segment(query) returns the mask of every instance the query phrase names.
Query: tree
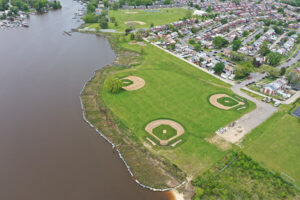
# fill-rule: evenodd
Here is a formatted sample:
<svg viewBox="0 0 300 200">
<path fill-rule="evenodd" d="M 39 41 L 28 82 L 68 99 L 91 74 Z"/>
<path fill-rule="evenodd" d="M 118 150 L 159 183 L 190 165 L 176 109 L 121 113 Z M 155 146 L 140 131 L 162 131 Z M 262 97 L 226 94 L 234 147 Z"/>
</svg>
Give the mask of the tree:
<svg viewBox="0 0 300 200">
<path fill-rule="evenodd" d="M 272 78 L 277 78 L 278 77 L 280 73 L 278 69 L 277 68 L 269 67 L 271 68 L 267 68 L 267 70 L 266 70 L 268 75 Z"/>
<path fill-rule="evenodd" d="M 105 82 L 105 86 L 108 91 L 112 93 L 119 93 L 121 90 L 123 86 L 123 81 L 121 79 L 115 78 L 108 78 Z"/>
<path fill-rule="evenodd" d="M 213 42 L 213 46 L 214 44 L 215 48 L 219 49 L 226 46 L 228 43 L 228 41 L 224 38 L 220 36 L 216 36 L 215 38 L 214 36 Z"/>
<path fill-rule="evenodd" d="M 227 20 L 228 19 L 225 18 L 221 19 L 221 23 L 224 24 L 228 23 L 227 22 Z"/>
<path fill-rule="evenodd" d="M 262 36 L 262 34 L 258 34 L 256 35 L 255 36 L 256 41 L 258 39 Z"/>
<path fill-rule="evenodd" d="M 196 44 L 194 47 L 195 51 L 199 52 L 201 49 L 201 44 Z"/>
<path fill-rule="evenodd" d="M 245 30 L 246 31 L 243 31 L 242 35 L 243 37 L 247 37 L 249 34 L 249 32 Z"/>
<path fill-rule="evenodd" d="M 97 23 L 98 21 L 98 16 L 93 13 L 87 13 L 83 18 L 84 22 L 87 23 Z"/>
<path fill-rule="evenodd" d="M 214 67 L 214 72 L 219 75 L 220 74 L 222 73 L 225 67 L 224 63 L 221 62 L 217 63 Z"/>
<path fill-rule="evenodd" d="M 230 52 L 230 57 L 232 61 L 245 61 L 246 59 L 244 54 L 233 51 Z"/>
<path fill-rule="evenodd" d="M 39 0 L 35 2 L 33 7 L 35 8 L 37 12 L 42 12 L 46 9 L 48 1 L 47 3 L 47 0 Z"/>
<path fill-rule="evenodd" d="M 278 26 L 273 26 L 273 30 L 274 28 L 275 33 L 280 35 L 283 34 L 284 30 L 282 28 L 278 28 Z"/>
<path fill-rule="evenodd" d="M 264 41 L 258 52 L 260 53 L 258 54 L 262 54 L 260 55 L 265 56 L 269 53 L 270 53 L 270 49 L 268 47 L 268 43 L 265 41 Z"/>
<path fill-rule="evenodd" d="M 191 29 L 192 33 L 196 33 L 198 30 L 196 28 L 192 27 Z"/>
<path fill-rule="evenodd" d="M 206 10 L 207 13 L 210 13 L 212 10 L 211 6 L 208 6 L 208 8 Z"/>
<path fill-rule="evenodd" d="M 257 60 L 255 57 L 253 57 L 252 62 L 253 66 L 257 68 L 260 67 L 261 63 L 258 61 Z"/>
<path fill-rule="evenodd" d="M 139 31 L 136 33 L 136 37 L 135 37 L 137 41 L 142 41 L 143 39 L 142 33 L 143 32 Z"/>
<path fill-rule="evenodd" d="M 154 27 L 154 23 L 152 22 L 150 25 L 151 28 Z"/>
<path fill-rule="evenodd" d="M 234 69 L 234 73 L 236 78 L 238 79 L 246 77 L 252 70 L 252 65 L 248 63 L 245 64 L 241 65 L 239 65 L 235 66 Z"/>
<path fill-rule="evenodd" d="M 171 0 L 164 0 L 164 3 L 163 1 L 164 5 L 168 5 L 171 4 Z"/>
<path fill-rule="evenodd" d="M 116 18 L 114 17 L 110 17 L 110 20 L 113 24 L 116 20 Z"/>
<path fill-rule="evenodd" d="M 278 8 L 277 12 L 280 13 L 284 13 L 284 9 L 281 7 L 279 8 Z"/>
<path fill-rule="evenodd" d="M 112 7 L 113 10 L 118 10 L 119 6 L 119 3 L 118 2 L 114 2 L 111 7 Z"/>
<path fill-rule="evenodd" d="M 135 37 L 134 33 L 131 33 L 130 35 L 130 39 L 133 40 L 135 39 Z"/>
<path fill-rule="evenodd" d="M 267 58 L 270 65 L 275 66 L 277 66 L 279 64 L 282 57 L 281 54 L 280 54 L 277 52 L 272 52 L 268 54 L 267 53 Z"/>
<path fill-rule="evenodd" d="M 173 43 L 172 44 L 171 43 L 169 47 L 171 50 L 175 50 L 175 44 Z"/>
<path fill-rule="evenodd" d="M 195 40 L 194 39 L 190 39 L 189 42 L 191 44 L 195 44 Z"/>
<path fill-rule="evenodd" d="M 280 70 L 280 75 L 283 76 L 286 72 L 286 68 L 284 67 L 283 66 Z"/>
<path fill-rule="evenodd" d="M 87 6 L 87 13 L 94 13 L 96 8 L 94 4 L 95 3 L 90 2 Z"/>
<path fill-rule="evenodd" d="M 240 40 L 234 40 L 232 43 L 232 50 L 235 51 L 236 51 L 241 47 L 242 43 Z"/>
<path fill-rule="evenodd" d="M 288 34 L 288 36 L 292 36 L 292 35 L 296 34 L 296 31 L 290 31 Z"/>
<path fill-rule="evenodd" d="M 103 29 L 107 29 L 108 27 L 108 21 L 106 17 L 104 16 L 103 15 L 100 19 L 100 27 Z"/>
</svg>

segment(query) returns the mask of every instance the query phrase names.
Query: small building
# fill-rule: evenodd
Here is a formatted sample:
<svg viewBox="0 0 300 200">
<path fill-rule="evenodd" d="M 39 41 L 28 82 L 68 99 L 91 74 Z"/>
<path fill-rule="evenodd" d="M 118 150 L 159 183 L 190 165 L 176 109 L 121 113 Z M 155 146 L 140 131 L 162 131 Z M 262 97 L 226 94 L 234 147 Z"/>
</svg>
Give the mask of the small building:
<svg viewBox="0 0 300 200">
<path fill-rule="evenodd" d="M 272 96 L 272 95 L 276 94 L 279 90 L 283 89 L 283 87 L 288 83 L 284 80 L 282 79 L 278 79 L 264 86 L 261 90 L 261 92 Z"/>
</svg>

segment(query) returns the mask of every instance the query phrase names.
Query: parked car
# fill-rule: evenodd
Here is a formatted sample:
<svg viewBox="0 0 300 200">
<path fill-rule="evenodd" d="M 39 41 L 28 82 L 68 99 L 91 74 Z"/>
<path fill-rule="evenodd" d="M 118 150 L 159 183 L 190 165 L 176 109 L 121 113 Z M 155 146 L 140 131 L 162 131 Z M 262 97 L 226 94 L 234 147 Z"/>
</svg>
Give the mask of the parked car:
<svg viewBox="0 0 300 200">
<path fill-rule="evenodd" d="M 277 100 L 274 104 L 275 107 L 278 107 L 281 103 L 278 101 Z"/>
</svg>

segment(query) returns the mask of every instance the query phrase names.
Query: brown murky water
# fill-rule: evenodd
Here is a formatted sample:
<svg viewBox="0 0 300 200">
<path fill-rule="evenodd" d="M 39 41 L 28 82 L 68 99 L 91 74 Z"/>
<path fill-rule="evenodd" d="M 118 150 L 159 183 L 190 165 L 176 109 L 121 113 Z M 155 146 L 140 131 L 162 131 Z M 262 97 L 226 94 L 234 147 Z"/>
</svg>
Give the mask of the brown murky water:
<svg viewBox="0 0 300 200">
<path fill-rule="evenodd" d="M 141 200 L 162 200 L 169 199 L 168 194 L 153 192 L 141 188 L 132 180 L 123 163 L 112 150 L 111 146 L 83 121 L 80 107 L 79 94 L 86 80 L 93 74 L 94 70 L 113 62 L 115 56 L 106 39 L 92 35 L 75 33 L 70 37 L 62 33 L 79 24 L 72 19 L 72 14 L 80 6 L 75 2 L 68 0 L 62 2 L 64 8 L 60 11 L 51 12 L 41 16 L 31 16 L 29 29 L 22 29 L 0 30 L 0 200 L 112 200 L 116 199 Z"/>
</svg>

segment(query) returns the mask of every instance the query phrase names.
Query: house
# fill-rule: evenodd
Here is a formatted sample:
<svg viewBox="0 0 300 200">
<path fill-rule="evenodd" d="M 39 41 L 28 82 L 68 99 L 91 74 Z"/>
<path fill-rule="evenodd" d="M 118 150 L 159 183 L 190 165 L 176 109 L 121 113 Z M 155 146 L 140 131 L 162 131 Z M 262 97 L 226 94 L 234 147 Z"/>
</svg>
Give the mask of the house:
<svg viewBox="0 0 300 200">
<path fill-rule="evenodd" d="M 269 95 L 274 95 L 280 90 L 284 88 L 284 87 L 287 83 L 287 81 L 283 79 L 278 79 L 264 86 L 261 90 L 261 92 Z"/>
</svg>

